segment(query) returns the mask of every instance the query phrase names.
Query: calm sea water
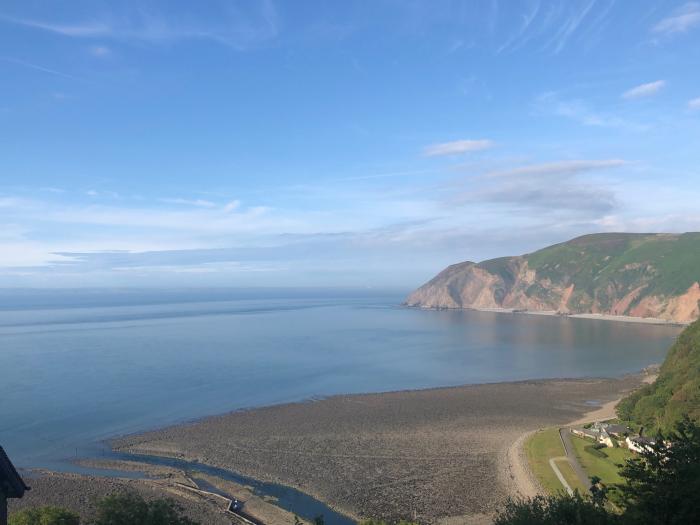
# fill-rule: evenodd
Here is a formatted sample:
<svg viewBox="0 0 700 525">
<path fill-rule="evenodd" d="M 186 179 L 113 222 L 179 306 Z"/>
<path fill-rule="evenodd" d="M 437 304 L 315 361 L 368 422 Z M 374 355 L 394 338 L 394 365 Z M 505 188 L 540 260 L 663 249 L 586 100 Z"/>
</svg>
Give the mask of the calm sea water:
<svg viewBox="0 0 700 525">
<path fill-rule="evenodd" d="M 552 377 L 617 376 L 662 361 L 667 348 L 680 330 L 672 327 L 466 311 L 424 311 L 399 307 L 403 293 L 318 292 L 228 291 L 98 292 L 3 292 L 0 296 L 0 442 L 19 466 L 58 468 L 67 457 L 90 454 L 102 439 L 235 409 L 344 393 L 369 392 Z"/>
</svg>

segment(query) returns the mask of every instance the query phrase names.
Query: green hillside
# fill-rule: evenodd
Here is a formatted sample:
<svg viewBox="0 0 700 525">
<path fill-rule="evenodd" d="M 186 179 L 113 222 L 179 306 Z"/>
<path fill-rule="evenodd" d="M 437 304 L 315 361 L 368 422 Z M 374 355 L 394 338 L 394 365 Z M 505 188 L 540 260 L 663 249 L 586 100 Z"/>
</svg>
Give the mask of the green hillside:
<svg viewBox="0 0 700 525">
<path fill-rule="evenodd" d="M 652 294 L 674 295 L 685 292 L 690 283 L 700 279 L 700 232 L 677 234 L 633 234 L 617 233 L 588 235 L 540 250 L 526 257 L 530 267 L 536 270 L 539 277 L 546 277 L 560 282 L 569 275 L 577 288 L 591 292 L 610 283 L 617 283 L 628 286 L 636 284 L 645 278 L 649 279 L 651 287 L 645 292 Z"/>
<path fill-rule="evenodd" d="M 671 349 L 661 368 L 659 377 L 655 383 L 644 387 L 623 400 L 616 409 L 620 418 L 641 426 L 650 432 L 658 430 L 669 431 L 675 423 L 687 415 L 696 422 L 700 420 L 700 319 L 687 327 L 681 334 Z"/>
</svg>

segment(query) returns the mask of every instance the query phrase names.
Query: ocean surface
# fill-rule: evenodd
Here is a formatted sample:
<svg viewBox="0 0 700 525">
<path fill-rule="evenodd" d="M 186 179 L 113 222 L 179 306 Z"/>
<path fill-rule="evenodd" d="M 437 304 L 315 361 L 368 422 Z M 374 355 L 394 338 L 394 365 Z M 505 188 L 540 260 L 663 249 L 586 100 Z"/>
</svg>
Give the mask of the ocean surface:
<svg viewBox="0 0 700 525">
<path fill-rule="evenodd" d="M 232 410 L 343 393 L 372 392 L 553 377 L 609 377 L 637 371 L 661 360 L 680 329 L 674 327 L 551 317 L 464 311 L 425 311 L 400 307 L 404 292 L 321 290 L 292 291 L 272 290 L 166 291 L 93 290 L 87 291 L 0 291 L 0 443 L 19 466 L 27 467 L 66 468 L 66 459 L 99 454 L 99 441 L 118 435 L 145 430 Z"/>
</svg>

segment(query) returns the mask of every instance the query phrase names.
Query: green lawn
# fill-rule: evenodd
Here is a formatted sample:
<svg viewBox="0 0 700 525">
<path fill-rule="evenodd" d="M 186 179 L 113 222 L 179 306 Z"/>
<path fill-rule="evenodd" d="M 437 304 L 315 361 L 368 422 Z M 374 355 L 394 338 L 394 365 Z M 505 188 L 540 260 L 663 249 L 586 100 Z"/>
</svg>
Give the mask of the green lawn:
<svg viewBox="0 0 700 525">
<path fill-rule="evenodd" d="M 560 460 L 555 462 L 560 471 L 572 489 L 577 490 L 582 494 L 587 493 L 587 488 L 582 485 L 571 465 L 568 460 Z"/>
<path fill-rule="evenodd" d="M 559 436 L 557 427 L 538 431 L 529 438 L 525 444 L 525 449 L 529 464 L 532 471 L 544 489 L 549 493 L 554 494 L 563 490 L 563 487 L 557 478 L 549 463 L 549 459 L 555 457 L 564 456 L 565 452 Z"/>
<path fill-rule="evenodd" d="M 619 467 L 616 465 L 624 464 L 625 460 L 633 456 L 626 448 L 604 448 L 600 450 L 609 457 L 603 458 L 596 457 L 585 450 L 585 447 L 594 443 L 592 441 L 577 437 L 572 435 L 571 440 L 575 450 L 575 453 L 581 465 L 589 476 L 598 476 L 604 484 L 609 485 L 615 483 L 620 483 L 624 480 L 618 474 Z"/>
</svg>

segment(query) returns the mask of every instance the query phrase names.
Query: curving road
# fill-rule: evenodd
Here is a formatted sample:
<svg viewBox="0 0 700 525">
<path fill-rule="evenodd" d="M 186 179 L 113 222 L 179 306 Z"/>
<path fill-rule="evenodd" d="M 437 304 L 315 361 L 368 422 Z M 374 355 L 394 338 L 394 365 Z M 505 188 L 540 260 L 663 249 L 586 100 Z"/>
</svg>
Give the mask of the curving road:
<svg viewBox="0 0 700 525">
<path fill-rule="evenodd" d="M 571 442 L 570 428 L 560 428 L 559 433 L 565 450 L 566 456 L 583 487 L 587 487 L 585 488 L 590 491 L 591 484 L 590 480 L 585 471 L 580 464 L 574 453 L 573 445 Z"/>
</svg>

